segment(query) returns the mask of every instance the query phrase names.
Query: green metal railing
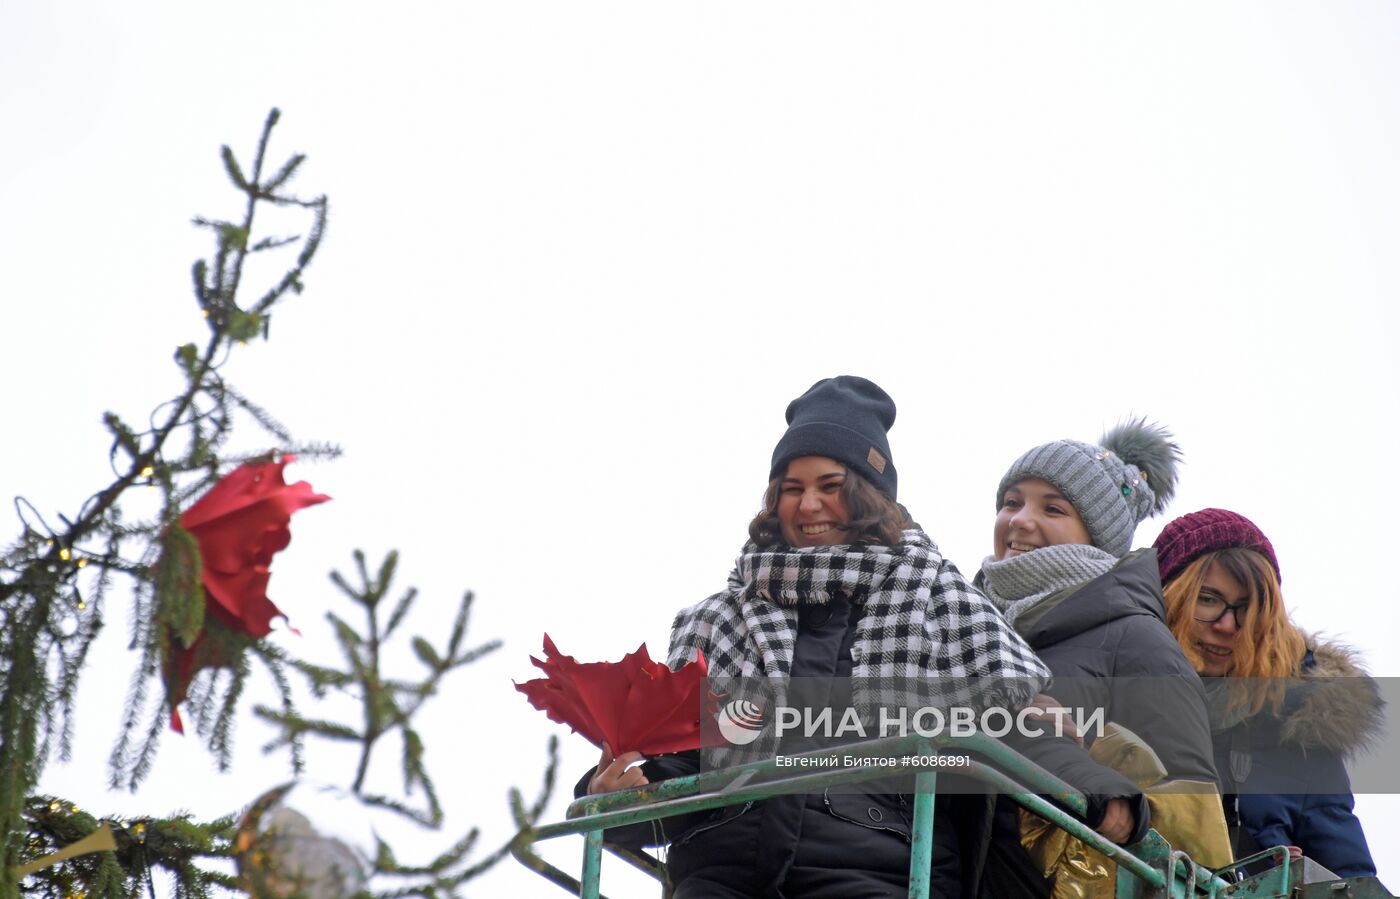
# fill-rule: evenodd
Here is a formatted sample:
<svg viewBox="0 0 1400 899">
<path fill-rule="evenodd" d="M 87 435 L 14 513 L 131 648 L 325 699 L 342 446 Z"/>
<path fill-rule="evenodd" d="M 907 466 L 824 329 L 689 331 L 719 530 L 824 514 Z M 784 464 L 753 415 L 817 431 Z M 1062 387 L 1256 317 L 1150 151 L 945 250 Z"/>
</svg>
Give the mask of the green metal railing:
<svg viewBox="0 0 1400 899">
<path fill-rule="evenodd" d="M 525 829 L 512 841 L 511 852 L 520 862 L 571 893 L 585 899 L 600 899 L 599 882 L 604 830 L 793 793 L 807 792 L 894 775 L 908 775 L 912 769 L 901 765 L 847 764 L 842 767 L 778 766 L 774 759 L 667 780 L 619 792 L 583 797 L 570 805 L 565 821 Z M 834 759 L 837 766 L 850 759 L 928 758 L 942 754 L 968 757 L 973 761 L 946 770 L 979 779 L 1117 863 L 1116 896 L 1120 899 L 1215 897 L 1236 891 L 1218 872 L 1198 866 L 1184 853 L 1174 850 L 1154 831 L 1133 847 L 1119 847 L 1076 818 L 1087 809 L 1083 796 L 1067 784 L 995 739 L 980 734 L 966 737 L 899 736 L 784 757 L 788 759 Z M 920 767 L 915 775 L 909 899 L 928 899 L 938 769 Z M 581 879 L 576 879 L 540 857 L 532 848 L 536 842 L 576 834 L 584 835 L 585 845 Z M 609 847 L 609 851 L 663 881 L 663 865 L 646 853 Z M 1285 873 L 1282 894 L 1288 893 Z"/>
</svg>

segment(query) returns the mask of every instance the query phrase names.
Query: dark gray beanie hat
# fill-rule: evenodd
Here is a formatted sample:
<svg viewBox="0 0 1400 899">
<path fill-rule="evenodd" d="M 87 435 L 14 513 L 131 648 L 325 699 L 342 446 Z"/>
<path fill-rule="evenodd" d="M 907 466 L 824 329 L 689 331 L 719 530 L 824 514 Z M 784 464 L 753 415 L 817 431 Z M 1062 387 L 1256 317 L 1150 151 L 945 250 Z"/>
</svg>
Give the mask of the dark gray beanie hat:
<svg viewBox="0 0 1400 899">
<path fill-rule="evenodd" d="M 1000 510 L 1007 489 L 1023 480 L 1037 478 L 1055 485 L 1072 503 L 1088 529 L 1093 545 L 1119 558 L 1129 553 L 1134 529 L 1143 520 L 1162 511 L 1174 494 L 1180 450 L 1167 430 L 1142 418 L 1123 423 L 1102 437 L 1099 446 L 1068 439 L 1044 444 L 1028 451 L 1012 464 L 998 486 L 996 505 Z"/>
<path fill-rule="evenodd" d="M 897 475 L 889 449 L 887 433 L 894 423 L 896 410 L 893 400 L 873 382 L 857 376 L 839 376 L 819 381 L 787 406 L 786 417 L 789 427 L 775 448 L 770 469 L 770 480 L 783 475 L 789 462 L 803 456 L 825 456 L 840 462 L 867 479 L 893 500 L 897 492 Z"/>
</svg>

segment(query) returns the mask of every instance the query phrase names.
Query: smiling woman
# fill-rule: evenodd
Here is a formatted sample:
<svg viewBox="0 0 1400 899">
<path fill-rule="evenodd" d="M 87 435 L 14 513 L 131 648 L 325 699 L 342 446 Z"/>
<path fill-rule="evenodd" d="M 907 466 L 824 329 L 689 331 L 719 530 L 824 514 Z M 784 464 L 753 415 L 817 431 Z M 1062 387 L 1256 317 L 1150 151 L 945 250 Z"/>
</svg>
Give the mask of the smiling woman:
<svg viewBox="0 0 1400 899">
<path fill-rule="evenodd" d="M 1104 709 L 1107 720 L 1131 731 L 1154 750 L 1167 774 L 1150 796 L 1112 769 L 1084 757 L 1071 780 L 1116 799 L 1118 825 L 1139 838 L 1149 817 L 1172 845 L 1211 867 L 1229 862 L 1224 820 L 1219 806 L 1204 691 L 1166 624 L 1155 557 L 1150 550 L 1129 552 L 1136 525 L 1165 506 L 1175 491 L 1178 449 L 1166 430 L 1138 419 L 1117 427 L 1095 444 L 1063 439 L 1032 448 L 1012 464 L 998 485 L 992 554 L 986 558 L 975 581 L 1053 671 L 1055 702 L 1066 707 Z M 1022 838 L 1043 870 L 1055 870 L 1065 849 L 1028 821 Z M 1152 697 L 1133 687 L 1138 678 L 1152 678 Z M 1110 881 L 1113 870 L 1105 859 L 1094 876 Z M 1062 877 L 1080 876 L 1082 866 L 1064 865 Z M 1170 797 L 1161 795 L 1169 785 L 1182 792 Z"/>
<path fill-rule="evenodd" d="M 1234 565 L 1223 559 L 1220 564 L 1208 566 L 1201 579 L 1201 586 L 1191 614 L 1191 641 L 1182 647 L 1198 649 L 1201 655 L 1197 669 L 1204 676 L 1223 676 L 1229 673 L 1238 641 L 1253 602 L 1250 591 L 1244 585 L 1247 580 L 1253 580 L 1247 573 L 1250 562 L 1246 559 L 1234 560 Z"/>
<path fill-rule="evenodd" d="M 794 548 L 845 543 L 850 517 L 841 491 L 849 479 L 845 467 L 834 460 L 823 456 L 805 456 L 792 461 L 780 481 L 777 514 L 784 539 Z"/>
<path fill-rule="evenodd" d="M 998 700 L 1019 710 L 1030 702 L 1049 672 L 915 524 L 896 500 L 897 476 L 886 435 L 895 419 L 895 403 L 880 387 L 863 378 L 843 376 L 819 381 L 787 407 L 787 430 L 772 453 L 764 501 L 724 590 L 678 613 L 673 626 L 669 664 L 675 669 L 703 655 L 712 678 L 820 679 L 856 707 L 869 710 L 867 691 L 877 676 L 926 680 L 953 671 L 991 685 Z M 670 834 L 608 832 L 608 839 L 671 840 L 668 867 L 676 899 L 777 895 L 831 897 L 903 895 L 909 885 L 912 802 L 907 794 L 822 791 L 806 795 L 785 795 L 670 823 Z M 956 805 L 941 793 L 936 801 L 931 894 L 951 897 L 976 895 L 986 853 L 984 803 Z M 615 758 L 606 746 L 598 766 L 578 784 L 578 792 L 608 792 L 695 772 L 701 762 L 696 752 L 647 758 L 629 752 Z M 773 753 L 787 755 L 824 745 L 800 734 L 782 736 Z"/>
<path fill-rule="evenodd" d="M 1075 507 L 1055 486 L 1040 478 L 1028 478 L 1014 484 L 1006 489 L 994 528 L 993 557 L 999 561 L 1052 545 L 1083 545 L 1091 542 L 1088 530 Z"/>
<path fill-rule="evenodd" d="M 756 546 L 768 546 L 780 540 L 795 548 L 869 541 L 888 545 L 900 542 L 903 529 L 913 526 L 905 510 L 879 490 L 868 480 L 834 459 L 824 456 L 803 456 L 792 460 L 782 474 L 772 479 L 764 496 L 763 507 L 750 524 L 749 533 Z"/>
<path fill-rule="evenodd" d="M 1226 509 L 1204 509 L 1168 523 L 1154 545 L 1158 551 L 1169 625 L 1211 692 L 1216 761 L 1225 789 L 1225 809 L 1237 858 L 1275 845 L 1292 845 L 1341 877 L 1376 874 L 1362 826 L 1353 813 L 1353 795 L 1343 760 L 1370 740 L 1381 727 L 1380 704 L 1375 685 L 1346 646 L 1304 635 L 1291 622 L 1281 596 L 1279 564 L 1270 541 L 1252 521 Z"/>
</svg>

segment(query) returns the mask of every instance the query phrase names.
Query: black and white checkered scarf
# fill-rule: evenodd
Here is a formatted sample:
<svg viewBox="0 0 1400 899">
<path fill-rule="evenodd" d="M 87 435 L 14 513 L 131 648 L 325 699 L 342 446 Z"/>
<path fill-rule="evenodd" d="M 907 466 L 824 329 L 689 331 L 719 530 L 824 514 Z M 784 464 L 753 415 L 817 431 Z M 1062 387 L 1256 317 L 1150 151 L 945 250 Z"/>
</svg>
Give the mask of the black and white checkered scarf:
<svg viewBox="0 0 1400 899">
<path fill-rule="evenodd" d="M 696 649 L 703 651 L 712 677 L 785 678 L 790 672 L 796 637 L 798 603 L 825 603 L 837 590 L 863 608 L 853 649 L 853 675 L 858 681 L 926 678 L 995 679 L 996 686 L 983 686 L 1000 701 L 1022 705 L 1049 682 L 1050 672 L 979 591 L 972 587 L 920 529 L 910 529 L 895 547 L 850 545 L 790 549 L 786 547 L 761 549 L 750 542 L 739 557 L 726 589 L 681 612 L 674 621 L 668 663 L 674 668 L 695 658 Z"/>
</svg>

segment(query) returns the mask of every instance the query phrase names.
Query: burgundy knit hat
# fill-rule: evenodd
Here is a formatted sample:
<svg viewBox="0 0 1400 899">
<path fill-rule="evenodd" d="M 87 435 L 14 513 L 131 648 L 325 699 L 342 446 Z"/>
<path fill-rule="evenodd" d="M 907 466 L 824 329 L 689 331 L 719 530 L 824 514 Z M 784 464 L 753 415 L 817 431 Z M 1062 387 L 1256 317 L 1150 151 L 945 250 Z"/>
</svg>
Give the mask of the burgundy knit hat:
<svg viewBox="0 0 1400 899">
<path fill-rule="evenodd" d="M 1240 514 L 1221 509 L 1209 508 L 1179 517 L 1168 524 L 1153 543 L 1158 555 L 1161 579 L 1164 584 L 1170 581 L 1192 562 L 1204 554 L 1227 548 L 1238 547 L 1252 550 L 1264 556 L 1272 566 L 1281 584 L 1281 574 L 1274 550 L 1269 540 L 1255 524 Z"/>
</svg>

